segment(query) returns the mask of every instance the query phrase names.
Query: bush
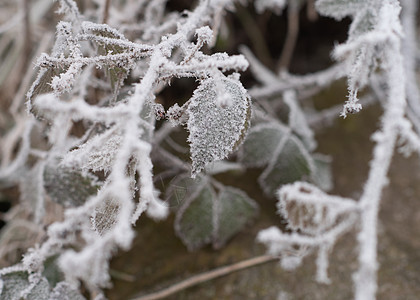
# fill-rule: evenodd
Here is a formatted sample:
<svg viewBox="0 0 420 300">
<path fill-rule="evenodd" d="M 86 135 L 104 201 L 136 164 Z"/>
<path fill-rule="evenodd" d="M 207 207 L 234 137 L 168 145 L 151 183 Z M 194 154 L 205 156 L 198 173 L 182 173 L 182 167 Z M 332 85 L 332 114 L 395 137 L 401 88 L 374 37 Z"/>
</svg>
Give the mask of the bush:
<svg viewBox="0 0 420 300">
<path fill-rule="evenodd" d="M 41 0 L 30 3 L 26 0 L 21 7 L 6 1 L 1 8 L 11 14 L 16 8 L 18 13 L 0 28 L 1 38 L 4 42 L 1 80 L 4 97 L 10 99 L 1 113 L 2 132 L 0 184 L 3 190 L 19 186 L 20 202 L 9 214 L 14 216 L 3 230 L 3 238 L 22 228 L 36 232 L 36 236 L 9 249 L 3 259 L 15 264 L 17 250 L 28 248 L 21 262 L 0 271 L 2 299 L 84 299 L 88 294 L 95 299 L 104 298 L 103 289 L 110 284 L 109 261 L 118 249 L 129 250 L 135 237 L 133 226 L 144 213 L 156 221 L 167 218 L 172 205 L 176 205 L 174 226 L 176 233 L 190 251 L 210 244 L 218 250 L 257 216 L 259 204 L 242 190 L 218 179 L 221 173 L 260 169 L 258 183 L 266 195 L 278 197 L 278 214 L 287 222 L 287 231 L 273 226 L 260 232 L 256 239 L 267 246 L 269 254 L 289 270 L 300 266 L 303 258 L 311 252 L 317 252 L 317 282 L 330 283 L 327 272 L 330 252 L 341 235 L 352 230 L 357 230 L 359 268 L 354 274 L 355 299 L 374 299 L 377 288 L 377 227 L 381 195 L 393 154 L 398 149 L 407 154 L 420 150 L 420 96 L 416 80 L 416 0 L 402 1 L 404 12 L 400 17 L 400 3 L 395 0 L 381 0 L 254 1 L 257 14 L 270 10 L 276 14 L 287 14 L 288 28 L 282 52 L 274 68 L 267 67 L 261 61 L 270 59 L 257 28 L 251 24 L 253 15 L 232 0 L 202 0 L 186 10 L 166 1 L 128 1 L 80 2 L 80 7 L 72 0 L 58 0 L 58 20 L 53 44 L 51 2 Z M 379 128 L 372 137 L 375 143 L 367 181 L 359 200 L 326 194 L 332 187 L 329 158 L 317 153 L 313 127 L 338 115 L 334 107 L 314 112 L 304 101 L 342 78 L 347 78 L 348 96 L 339 114 L 343 119 L 379 98 L 383 109 Z M 334 47 L 332 65 L 310 74 L 293 75 L 288 71 L 298 32 L 299 16 L 304 7 L 310 19 L 316 19 L 318 14 L 340 20 L 351 20 L 347 41 Z M 227 12 L 237 14 L 241 13 L 245 31 L 254 42 L 257 55 L 244 45 L 238 48 L 242 54 L 232 55 L 216 50 L 231 39 L 225 19 Z M 15 25 L 23 23 L 24 43 L 14 40 Z M 249 66 L 252 73 L 243 81 L 240 76 Z M 159 190 L 153 172 L 167 187 Z M 30 61 L 35 55 L 37 70 L 33 72 Z M 178 82 L 179 89 L 170 87 L 171 82 Z M 243 82 L 253 86 L 245 90 Z"/>
</svg>

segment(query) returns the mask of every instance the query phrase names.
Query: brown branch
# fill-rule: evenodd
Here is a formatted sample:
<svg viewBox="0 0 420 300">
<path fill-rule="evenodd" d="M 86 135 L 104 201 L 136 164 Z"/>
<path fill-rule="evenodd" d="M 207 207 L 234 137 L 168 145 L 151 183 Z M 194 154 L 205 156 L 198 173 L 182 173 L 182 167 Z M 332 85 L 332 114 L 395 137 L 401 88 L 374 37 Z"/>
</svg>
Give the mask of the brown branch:
<svg viewBox="0 0 420 300">
<path fill-rule="evenodd" d="M 105 2 L 103 14 L 102 23 L 107 23 L 109 15 L 109 11 L 110 5 L 111 0 L 105 0 Z"/>
<path fill-rule="evenodd" d="M 26 66 L 30 58 L 31 49 L 32 47 L 31 38 L 32 34 L 31 34 L 30 13 L 30 0 L 24 0 L 24 47 L 23 54 L 25 58 L 23 65 L 23 68 L 26 68 Z"/>
<path fill-rule="evenodd" d="M 267 45 L 266 41 L 260 29 L 254 18 L 247 9 L 241 5 L 237 4 L 235 6 L 237 12 L 237 16 L 243 27 L 252 44 L 252 48 L 259 60 L 263 62 L 266 65 L 271 65 L 272 62 L 270 52 Z"/>
<path fill-rule="evenodd" d="M 318 14 L 315 7 L 315 0 L 307 0 L 307 7 L 306 14 L 309 21 L 313 22 L 318 20 Z"/>
<path fill-rule="evenodd" d="M 290 5 L 288 9 L 288 25 L 286 38 L 277 68 L 278 73 L 283 70 L 287 70 L 289 67 L 296 43 L 299 30 L 299 6 L 294 5 L 292 6 Z"/>
<path fill-rule="evenodd" d="M 131 299 L 133 300 L 155 300 L 164 298 L 176 293 L 180 291 L 207 281 L 241 270 L 269 262 L 279 259 L 279 256 L 269 255 L 262 255 L 227 266 L 218 268 L 217 269 L 193 276 L 185 280 L 180 282 L 160 291 L 146 295 Z"/>
</svg>

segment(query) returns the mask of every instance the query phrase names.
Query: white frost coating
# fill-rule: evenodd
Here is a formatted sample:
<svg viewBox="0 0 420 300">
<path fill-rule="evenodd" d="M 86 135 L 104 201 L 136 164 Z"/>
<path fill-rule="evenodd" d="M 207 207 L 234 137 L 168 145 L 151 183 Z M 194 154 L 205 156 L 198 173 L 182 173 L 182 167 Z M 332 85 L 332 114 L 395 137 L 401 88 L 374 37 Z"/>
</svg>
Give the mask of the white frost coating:
<svg viewBox="0 0 420 300">
<path fill-rule="evenodd" d="M 348 64 L 346 70 L 349 77 L 350 98 L 341 115 L 361 109 L 356 98 L 357 90 L 370 82 L 370 66 L 381 69 L 386 87 L 386 98 L 383 102 L 384 112 L 380 128 L 372 137 L 376 144 L 374 149 L 368 177 L 362 196 L 358 202 L 348 199 L 330 196 L 305 183 L 298 183 L 282 187 L 279 192 L 279 210 L 289 223 L 288 225 L 293 231 L 290 235 L 271 228 L 258 234 L 258 240 L 266 244 L 270 253 L 277 251 L 281 254 L 287 245 L 303 246 L 318 249 L 317 270 L 317 280 L 328 283 L 327 269 L 328 265 L 328 254 L 339 237 L 352 228 L 358 228 L 359 256 L 359 267 L 353 276 L 355 284 L 355 300 L 374 300 L 377 288 L 377 235 L 379 206 L 382 190 L 388 182 L 387 175 L 398 137 L 400 136 L 404 152 L 419 151 L 420 139 L 412 129 L 412 125 L 404 116 L 406 106 L 405 99 L 406 83 L 404 71 L 407 67 L 404 63 L 401 46 L 403 34 L 399 18 L 400 7 L 398 1 L 393 0 L 381 1 L 354 1 L 349 3 L 330 0 L 318 0 L 317 5 L 320 12 L 340 19 L 346 15 L 355 15 L 367 9 L 372 9 L 377 16 L 375 24 L 364 32 L 353 31 L 353 35 L 346 44 L 336 47 L 335 52 L 336 57 L 346 58 Z"/>
<path fill-rule="evenodd" d="M 278 197 L 279 201 L 277 205 L 279 213 L 289 222 L 287 226 L 293 231 L 300 231 L 305 234 L 315 236 L 323 233 L 330 229 L 335 225 L 339 217 L 353 212 L 357 212 L 358 206 L 354 200 L 340 197 L 327 195 L 319 189 L 309 183 L 301 182 L 296 182 L 289 185 L 285 185 L 278 190 Z"/>
<path fill-rule="evenodd" d="M 169 214 L 169 208 L 167 204 L 163 201 L 159 199 L 158 199 L 156 195 L 149 203 L 147 209 L 146 214 L 153 219 L 157 221 L 161 220 L 166 219 Z"/>
<path fill-rule="evenodd" d="M 287 3 L 286 0 L 255 0 L 254 3 L 255 8 L 258 13 L 263 13 L 264 11 L 269 9 L 274 11 L 277 14 L 281 14 Z M 293 0 L 291 1 L 295 1 L 297 0 Z"/>
<path fill-rule="evenodd" d="M 317 269 L 316 280 L 321 283 L 329 284 L 332 282 L 331 281 L 328 276 L 328 271 L 327 273 L 329 263 L 328 256 L 331 249 L 330 248 L 328 244 L 325 245 L 321 246 L 320 245 L 318 252 L 317 260 L 316 261 Z"/>
<path fill-rule="evenodd" d="M 281 241 L 282 233 L 280 229 L 274 226 L 272 226 L 259 232 L 256 239 L 258 242 L 263 243 L 268 247 L 267 252 L 273 255 L 277 255 L 281 253 L 286 247 L 287 249 L 287 245 L 280 242 L 278 241 Z"/>
<path fill-rule="evenodd" d="M 226 78 L 219 84 L 224 86 L 225 90 L 231 97 L 231 105 L 224 107 L 217 106 L 217 94 L 215 90 L 215 83 L 213 79 L 205 79 L 196 90 L 193 96 L 190 100 L 187 111 L 189 116 L 187 125 L 190 133 L 188 140 L 191 146 L 192 172 L 192 177 L 194 177 L 208 164 L 213 161 L 223 159 L 240 144 L 244 137 L 249 126 L 250 114 L 250 101 L 245 90 L 239 82 L 229 78 Z"/>
<path fill-rule="evenodd" d="M 314 133 L 310 128 L 306 118 L 302 109 L 298 101 L 297 102 L 296 92 L 292 90 L 288 90 L 283 94 L 284 102 L 288 105 L 290 110 L 289 117 L 289 127 L 293 130 L 299 135 L 300 135 L 308 147 L 309 150 L 314 150 L 317 144 L 314 138 Z"/>
<path fill-rule="evenodd" d="M 70 21 L 57 24 L 56 41 L 51 55 L 43 54 L 36 65 L 42 68 L 28 95 L 28 109 L 47 122 L 15 116 L 15 147 L 1 147 L 8 155 L 2 160 L 1 183 L 10 184 L 24 172 L 35 181 L 36 193 L 31 185 L 23 195 L 31 193 L 38 199 L 34 215 L 40 221 L 44 207 L 42 188 L 47 186 L 41 168 L 28 171 L 28 166 L 42 166 L 63 157 L 61 165 L 86 171 L 104 171 L 104 182 L 99 192 L 77 208 L 66 210 L 64 221 L 49 226 L 46 241 L 25 254 L 22 270 L 40 273 L 47 257 L 57 254 L 68 283 L 81 281 L 92 292 L 108 283 L 108 261 L 117 248 L 128 249 L 134 236 L 132 225 L 144 212 L 155 219 L 165 218 L 169 209 L 159 198 L 153 185 L 152 160 L 168 161 L 174 168 L 162 172 L 162 177 L 189 171 L 191 166 L 160 146 L 174 129 L 164 124 L 154 137 L 154 125 L 146 108 L 158 108 L 154 114 L 182 126 L 188 121 L 194 175 L 203 169 L 209 174 L 241 168 L 238 164 L 217 161 L 236 147 L 244 137 L 249 121 L 249 101 L 237 77 L 225 77 L 224 72 L 244 70 L 248 65 L 243 55 L 231 56 L 225 53 L 205 54 L 201 48 L 206 43 L 211 44 L 216 40 L 224 9 L 233 8 L 233 0 L 200 1 L 193 12 L 166 14 L 165 1 L 125 1 L 126 7 L 118 12 L 118 4 L 109 10 L 108 25 L 84 22 L 73 0 L 60 0 L 62 10 Z M 313 138 L 299 102 L 309 98 L 338 78 L 348 76 L 349 98 L 344 106 L 343 115 L 361 110 L 357 95 L 365 85 L 374 86 L 372 76 L 378 77 L 376 90 L 381 89 L 384 96 L 380 97 L 385 112 L 380 128 L 373 138 L 376 143 L 368 179 L 360 201 L 328 195 L 308 183 L 299 182 L 283 186 L 279 192 L 279 211 L 287 220 L 292 233 L 285 233 L 274 227 L 260 233 L 257 238 L 266 244 L 270 253 L 281 255 L 283 268 L 297 267 L 307 253 L 318 253 L 316 280 L 328 283 L 328 255 L 338 238 L 351 229 L 359 230 L 359 270 L 354 276 L 357 299 L 373 299 L 377 288 L 376 275 L 377 222 L 381 191 L 387 182 L 386 176 L 397 141 L 403 145 L 398 149 L 407 154 L 413 151 L 420 152 L 420 138 L 404 115 L 408 116 L 418 132 L 418 89 L 415 82 L 416 63 L 415 0 L 405 0 L 404 33 L 398 20 L 399 4 L 393 0 L 317 0 L 317 7 L 321 13 L 337 18 L 352 17 L 348 41 L 334 50 L 335 57 L 343 60 L 329 68 L 309 75 L 275 74 L 257 60 L 249 50 L 242 50 L 250 61 L 254 77 L 262 84 L 249 92 L 263 107 L 273 111 L 258 116 L 257 122 L 262 122 L 249 131 L 254 136 L 269 130 L 264 143 L 253 143 L 259 151 L 246 162 L 246 166 L 270 164 L 268 171 L 277 170 L 274 161 L 282 152 L 293 130 L 306 140 L 303 144 L 295 137 L 291 140 L 299 144 L 292 151 L 304 152 L 303 159 L 311 161 L 313 156 L 306 149 Z M 154 103 L 158 94 L 173 78 L 194 77 L 202 83 L 191 100 L 180 107 L 177 103 L 166 112 L 163 107 Z M 109 72 L 122 70 L 135 84 L 132 91 L 127 84 L 111 97 L 109 93 L 115 90 L 100 76 L 95 76 L 95 68 Z M 284 103 L 290 107 L 289 127 L 276 130 L 269 124 Z M 283 9 L 287 1 L 262 0 L 255 2 L 258 11 L 269 7 Z M 49 144 L 42 152 L 33 141 L 39 136 L 38 132 L 46 132 Z M 80 138 L 69 132 L 77 120 L 86 130 Z M 145 23 L 130 24 L 137 14 L 143 14 Z M 136 31 L 142 42 L 125 39 Z M 409 109 L 405 112 L 404 89 L 409 101 Z M 89 10 L 88 20 L 94 20 L 94 10 Z M 298 255 L 290 254 L 297 248 L 304 251 Z M 109 222 L 101 223 L 100 212 Z M 65 299 L 61 293 L 51 299 Z M 17 157 L 12 153 L 16 146 L 19 150 Z M 22 292 L 28 294 L 33 284 Z M 91 98 L 92 90 L 99 92 Z M 55 288 L 65 287 L 64 282 Z M 403 51 L 400 44 L 404 37 Z M 222 114 L 220 120 L 215 112 Z"/>
<path fill-rule="evenodd" d="M 69 166 L 76 166 L 84 170 L 100 171 L 102 170 L 106 172 L 111 171 L 114 159 L 121 142 L 121 136 L 114 130 L 107 130 L 104 134 L 95 136 L 86 143 L 65 155 L 61 163 L 62 165 Z"/>
<path fill-rule="evenodd" d="M 236 92 L 235 99 L 244 102 L 234 104 L 246 108 L 246 113 L 241 115 L 242 123 L 233 129 L 238 130 L 233 143 L 224 145 L 219 151 L 225 156 L 245 134 L 245 125 L 249 121 L 250 105 L 244 89 L 236 78 L 225 78 L 222 72 L 244 70 L 249 65 L 242 55 L 230 56 L 225 53 L 206 55 L 200 50 L 204 43 L 209 43 L 217 33 L 209 27 L 232 1 L 201 1 L 194 11 L 188 13 L 186 17 L 176 13 L 169 17 L 165 17 L 165 1 L 153 2 L 143 7 L 148 11 L 147 22 L 159 26 L 152 26 L 147 30 L 142 29 L 144 36 L 150 34 L 150 41 L 157 43 L 149 45 L 128 41 L 123 34 L 108 25 L 83 22 L 74 1 L 62 0 L 61 12 L 68 13 L 71 22 L 60 22 L 57 27 L 57 38 L 52 55 L 43 54 L 37 64 L 41 69 L 36 81 L 28 94 L 28 109 L 39 117 L 50 121 L 53 125 L 49 133 L 49 141 L 54 144 L 51 151 L 40 157 L 46 163 L 62 157 L 61 166 L 81 169 L 87 172 L 104 171 L 105 179 L 99 192 L 78 207 L 65 210 L 65 221 L 51 225 L 48 229 L 48 238 L 43 244 L 27 253 L 23 260 L 25 268 L 35 272 L 41 269 L 44 261 L 52 255 L 59 255 L 59 263 L 68 283 L 82 279 L 89 289 L 106 286 L 109 280 L 108 261 L 116 248 L 128 249 L 134 236 L 132 225 L 144 211 L 155 220 L 165 218 L 168 214 L 168 209 L 158 197 L 153 182 L 151 151 L 154 123 L 143 109 L 153 106 L 156 91 L 160 89 L 173 77 L 191 77 L 209 80 L 223 80 L 234 86 L 226 86 L 227 92 Z M 91 87 L 106 93 L 111 89 L 98 78 L 92 78 L 94 67 L 108 70 L 128 72 L 140 61 L 140 79 L 132 91 L 122 99 L 110 104 L 108 99 L 94 99 L 100 102 L 90 102 L 89 96 Z M 70 129 L 76 120 L 90 127 L 81 138 L 70 137 Z M 29 131 L 27 139 L 22 142 L 22 161 L 18 160 L 19 166 L 23 164 L 31 150 Z M 185 113 L 185 108 L 174 107 L 170 112 L 174 121 L 178 113 Z M 187 114 L 177 119 L 181 124 L 186 121 Z M 110 214 L 107 223 L 99 213 Z M 108 51 L 103 55 L 99 55 L 97 47 Z M 197 43 L 191 43 L 194 33 L 197 37 Z M 139 197 L 138 204 L 133 199 L 138 193 Z M 166 116 L 162 108 L 158 115 Z M 76 245 L 79 251 L 69 250 Z M 111 205 L 103 207 L 108 200 Z"/>
</svg>

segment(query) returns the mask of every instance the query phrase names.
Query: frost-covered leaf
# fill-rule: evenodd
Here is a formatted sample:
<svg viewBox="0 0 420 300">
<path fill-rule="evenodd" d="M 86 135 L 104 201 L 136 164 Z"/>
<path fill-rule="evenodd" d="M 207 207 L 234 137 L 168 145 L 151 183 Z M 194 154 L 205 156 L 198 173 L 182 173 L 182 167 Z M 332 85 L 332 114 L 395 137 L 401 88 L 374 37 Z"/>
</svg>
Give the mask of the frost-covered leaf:
<svg viewBox="0 0 420 300">
<path fill-rule="evenodd" d="M 288 136 L 290 131 L 284 126 L 278 123 L 262 123 L 255 126 L 250 129 L 246 139 L 243 144 L 239 153 L 239 158 L 242 163 L 249 167 L 260 167 L 266 165 L 273 156 L 282 139 Z"/>
<path fill-rule="evenodd" d="M 109 172 L 112 167 L 113 162 L 121 141 L 121 136 L 112 129 L 110 129 L 101 134 L 98 134 L 90 139 L 78 148 L 67 153 L 62 160 L 61 165 L 66 166 L 75 166 L 85 171 L 90 170 L 94 172 L 99 171 Z"/>
<path fill-rule="evenodd" d="M 310 175 L 314 168 L 312 159 L 307 151 L 302 144 L 296 137 L 290 136 L 284 144 L 281 149 L 261 175 L 258 180 L 265 193 L 272 196 L 281 185 L 293 182 L 301 179 L 305 176 Z"/>
<path fill-rule="evenodd" d="M 89 31 L 95 36 L 104 38 L 96 40 L 98 44 L 98 55 L 118 54 L 123 53 L 128 51 L 127 48 L 123 48 L 122 46 L 115 42 L 115 40 L 123 42 L 127 42 L 128 41 L 121 33 L 105 24 L 101 24 L 101 25 L 88 22 L 84 22 L 82 26 L 88 31 Z M 127 76 L 128 72 L 128 67 L 123 64 L 124 63 L 119 62 L 118 64 L 109 64 L 106 68 L 106 74 L 109 79 L 114 93 L 119 89 L 124 80 Z"/>
<path fill-rule="evenodd" d="M 47 279 L 36 274 L 37 278 L 38 276 L 40 277 L 36 279 L 37 281 L 33 286 L 30 291 L 28 295 L 27 293 L 26 299 L 28 300 L 32 300 L 49 299 L 50 291 L 50 286 Z"/>
<path fill-rule="evenodd" d="M 182 240 L 189 250 L 193 250 L 199 248 L 212 241 L 214 228 L 213 221 L 213 202 L 216 196 L 215 192 L 211 186 L 205 185 L 194 194 L 191 198 L 187 200 L 177 213 L 175 224 L 176 233 Z"/>
<path fill-rule="evenodd" d="M 55 286 L 50 295 L 50 296 L 49 300 L 86 300 L 86 298 L 81 295 L 80 292 L 70 286 L 68 283 L 64 282 L 60 282 Z"/>
<path fill-rule="evenodd" d="M 1 290 L 0 297 L 1 299 L 16 300 L 21 300 L 21 294 L 24 290 L 28 288 L 30 284 L 28 278 L 28 273 L 25 271 L 16 271 L 0 275 L 1 285 Z"/>
<path fill-rule="evenodd" d="M 95 176 L 88 173 L 84 174 L 77 170 L 69 167 L 57 165 L 49 165 L 45 167 L 44 174 L 44 188 L 53 201 L 61 204 L 66 207 L 70 207 L 79 206 L 83 204 L 89 196 L 95 195 L 100 186 Z"/>
<path fill-rule="evenodd" d="M 349 32 L 349 40 L 350 40 L 359 36 L 362 34 L 367 32 L 373 29 L 377 21 L 376 18 L 377 17 L 375 13 L 370 9 L 365 9 L 356 15 L 350 27 Z"/>
<path fill-rule="evenodd" d="M 51 82 L 53 77 L 57 76 L 64 71 L 53 67 L 47 68 L 42 68 L 39 72 L 36 79 L 32 85 L 28 93 L 27 94 L 29 111 L 36 117 L 42 118 L 42 113 L 37 110 L 33 105 L 33 101 L 36 96 L 43 94 L 49 93 L 53 91 L 53 89 L 51 86 Z"/>
<path fill-rule="evenodd" d="M 316 9 L 321 15 L 328 16 L 332 17 L 339 20 L 347 16 L 351 16 L 356 14 L 362 10 L 367 6 L 369 1 L 365 0 L 318 0 L 316 3 Z"/>
<path fill-rule="evenodd" d="M 15 300 L 25 299 L 30 300 L 49 299 L 50 287 L 47 279 L 36 273 L 31 275 L 30 276 L 26 270 L 20 270 L 17 268 L 11 267 L 10 271 L 3 269 L 0 278 L 0 299 Z"/>
<path fill-rule="evenodd" d="M 117 221 L 117 217 L 120 210 L 120 204 L 114 199 L 109 197 L 105 197 L 105 199 L 96 207 L 91 219 L 92 225 L 95 231 L 97 231 L 100 235 L 104 235 L 108 231 L 115 225 Z"/>
<path fill-rule="evenodd" d="M 297 182 L 293 184 L 283 186 L 278 192 L 279 203 L 278 201 L 278 212 L 288 221 L 288 227 L 294 231 L 298 230 L 304 234 L 315 235 L 324 232 L 336 224 L 341 216 L 345 213 L 351 212 L 357 208 L 356 202 L 352 200 L 335 196 L 330 196 L 311 184 L 303 182 Z"/>
<path fill-rule="evenodd" d="M 217 249 L 225 245 L 227 241 L 237 233 L 242 230 L 244 226 L 252 220 L 256 215 L 258 211 L 258 205 L 254 200 L 250 198 L 241 190 L 231 187 L 227 187 L 218 194 L 214 215 L 216 226 L 213 239 L 213 246 Z"/>
<path fill-rule="evenodd" d="M 187 109 L 189 116 L 187 126 L 190 133 L 188 140 L 191 146 L 192 174 L 193 177 L 197 174 L 210 162 L 223 159 L 242 142 L 248 129 L 251 115 L 251 109 L 250 100 L 245 90 L 239 81 L 231 78 L 226 78 L 221 81 L 216 83 L 214 79 L 208 79 L 201 82 L 200 86 L 196 89 Z M 230 96 L 230 104 L 223 107 L 219 100 L 219 90 L 216 88 L 222 86 L 226 95 Z"/>
</svg>

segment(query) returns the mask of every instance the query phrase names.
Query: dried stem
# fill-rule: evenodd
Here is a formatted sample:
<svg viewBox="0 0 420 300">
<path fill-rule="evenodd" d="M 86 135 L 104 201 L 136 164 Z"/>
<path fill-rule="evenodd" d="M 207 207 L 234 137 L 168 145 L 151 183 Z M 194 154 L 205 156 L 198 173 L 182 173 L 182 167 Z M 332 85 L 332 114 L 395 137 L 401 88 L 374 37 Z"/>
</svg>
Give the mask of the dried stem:
<svg viewBox="0 0 420 300">
<path fill-rule="evenodd" d="M 278 73 L 288 69 L 290 64 L 291 58 L 292 58 L 297 39 L 299 30 L 299 8 L 295 5 L 290 5 L 288 11 L 288 26 L 286 39 L 283 48 L 277 68 Z"/>
<path fill-rule="evenodd" d="M 262 255 L 227 266 L 218 268 L 214 270 L 202 273 L 203 274 L 196 275 L 162 290 L 154 293 L 131 299 L 134 300 L 152 300 L 161 299 L 167 297 L 176 293 L 180 291 L 210 280 L 238 271 L 259 265 L 280 259 L 278 256 L 268 255 Z"/>
<path fill-rule="evenodd" d="M 109 15 L 109 11 L 110 5 L 111 0 L 105 0 L 105 3 L 103 12 L 102 23 L 106 24 L 108 20 Z"/>
</svg>

